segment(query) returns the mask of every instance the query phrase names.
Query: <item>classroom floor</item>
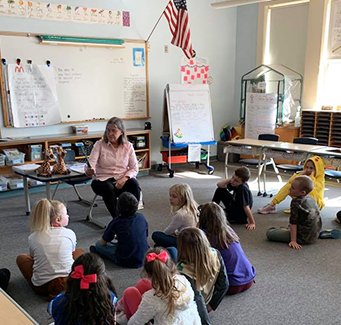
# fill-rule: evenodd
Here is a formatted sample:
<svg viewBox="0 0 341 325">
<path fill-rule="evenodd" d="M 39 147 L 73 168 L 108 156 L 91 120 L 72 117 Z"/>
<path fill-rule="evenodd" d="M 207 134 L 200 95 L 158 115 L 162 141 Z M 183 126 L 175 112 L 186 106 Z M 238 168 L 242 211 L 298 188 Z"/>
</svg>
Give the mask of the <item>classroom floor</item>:
<svg viewBox="0 0 341 325">
<path fill-rule="evenodd" d="M 256 283 L 250 290 L 238 295 L 224 298 L 217 310 L 211 313 L 213 324 L 267 324 L 271 325 L 340 324 L 340 269 L 341 261 L 340 248 L 341 240 L 320 240 L 315 244 L 298 251 L 292 250 L 285 244 L 268 242 L 264 234 L 270 226 L 288 226 L 288 215 L 282 211 L 290 206 L 289 197 L 278 206 L 278 213 L 271 215 L 261 215 L 254 212 L 269 202 L 269 198 L 257 197 L 257 183 L 249 183 L 255 198 L 253 210 L 257 226 L 254 232 L 247 231 L 242 225 L 234 226 L 246 254 L 257 270 Z M 24 196 L 0 197 L 1 260 L 0 267 L 8 267 L 13 274 L 7 292 L 40 324 L 44 325 L 52 322 L 46 311 L 47 303 L 43 298 L 35 295 L 21 275 L 15 263 L 15 259 L 18 254 L 28 252 L 27 239 L 29 235 L 28 218 L 25 214 Z M 211 200 L 217 183 L 224 175 L 224 163 L 214 162 L 215 170 L 214 175 L 208 175 L 204 166 L 197 170 L 191 166 L 186 165 L 174 168 L 176 173 L 171 180 L 165 172 L 151 171 L 150 175 L 139 178 L 145 205 L 143 212 L 149 224 L 149 235 L 154 231 L 163 229 L 169 224 L 169 215 L 168 190 L 171 185 L 181 182 L 186 182 L 192 187 L 195 199 L 201 204 Z M 73 229 L 76 233 L 79 247 L 88 250 L 89 246 L 101 237 L 103 230 L 85 221 L 88 208 L 71 200 L 76 198 L 73 188 L 64 188 L 57 191 L 56 199 L 67 202 L 70 218 L 69 228 Z M 341 209 L 341 186 L 327 184 L 325 192 L 326 207 L 322 211 L 323 228 L 341 228 L 341 226 L 333 221 L 336 212 Z M 135 284 L 140 277 L 141 270 L 126 270 L 106 260 L 107 271 L 112 278 L 120 296 L 126 287 Z M 94 209 L 94 216 L 107 223 L 111 220 L 103 203 Z M 268 190 L 273 189 L 274 194 L 279 186 L 276 178 L 268 176 Z M 90 200 L 93 196 L 90 185 L 80 187 L 80 192 Z M 43 191 L 31 194 L 31 203 L 45 196 Z M 149 244 L 153 244 L 149 237 Z M 254 172 L 251 180 L 255 178 Z"/>
</svg>

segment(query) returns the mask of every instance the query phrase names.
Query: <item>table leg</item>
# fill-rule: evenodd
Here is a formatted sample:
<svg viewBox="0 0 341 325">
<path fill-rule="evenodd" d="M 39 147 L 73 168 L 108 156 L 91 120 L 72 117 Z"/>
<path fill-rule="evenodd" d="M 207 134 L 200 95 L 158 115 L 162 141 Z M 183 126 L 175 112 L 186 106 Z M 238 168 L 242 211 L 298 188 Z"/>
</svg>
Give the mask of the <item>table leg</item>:
<svg viewBox="0 0 341 325">
<path fill-rule="evenodd" d="M 26 209 L 26 215 L 29 215 L 31 211 L 30 200 L 29 195 L 28 182 L 27 177 L 23 176 L 24 188 L 25 203 Z"/>
<path fill-rule="evenodd" d="M 261 194 L 261 185 L 260 181 L 261 177 L 261 174 L 263 170 L 263 166 L 261 165 L 262 155 L 262 151 L 259 156 L 258 163 L 258 196 L 262 195 Z"/>
<path fill-rule="evenodd" d="M 50 182 L 46 182 L 46 198 L 49 200 L 51 200 L 51 184 Z"/>
<path fill-rule="evenodd" d="M 225 179 L 229 178 L 228 177 L 228 162 L 229 152 L 226 152 L 225 157 Z"/>
</svg>

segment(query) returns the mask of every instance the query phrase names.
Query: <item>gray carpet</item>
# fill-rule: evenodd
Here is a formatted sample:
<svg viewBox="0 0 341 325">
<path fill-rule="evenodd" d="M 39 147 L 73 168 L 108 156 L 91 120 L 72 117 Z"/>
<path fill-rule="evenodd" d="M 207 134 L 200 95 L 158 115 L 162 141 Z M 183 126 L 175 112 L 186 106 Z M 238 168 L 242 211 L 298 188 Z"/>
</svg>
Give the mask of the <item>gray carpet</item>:
<svg viewBox="0 0 341 325">
<path fill-rule="evenodd" d="M 246 254 L 257 270 L 256 284 L 247 292 L 231 297 L 226 297 L 216 311 L 211 313 L 213 324 L 340 324 L 340 275 L 339 271 L 341 259 L 340 248 L 341 240 L 318 240 L 317 244 L 305 247 L 298 251 L 292 250 L 285 244 L 268 242 L 265 237 L 266 230 L 271 226 L 288 225 L 288 216 L 282 212 L 291 202 L 287 199 L 279 205 L 277 214 L 271 215 L 260 215 L 255 213 L 256 209 L 269 202 L 269 198 L 257 197 L 256 183 L 251 183 L 254 196 L 254 205 L 253 210 L 257 226 L 254 232 L 247 231 L 242 225 L 233 227 L 241 238 L 241 243 Z M 46 312 L 47 302 L 41 297 L 35 295 L 21 275 L 15 263 L 16 256 L 21 253 L 27 253 L 27 239 L 29 235 L 28 218 L 25 214 L 24 196 L 0 197 L 1 261 L 0 266 L 9 268 L 13 275 L 7 292 L 40 324 L 49 324 L 51 320 Z M 165 229 L 169 222 L 168 188 L 175 183 L 186 182 L 192 187 L 195 198 L 200 204 L 211 200 L 217 182 L 224 176 L 223 163 L 215 162 L 215 175 L 209 176 L 203 166 L 198 171 L 191 166 L 176 167 L 175 177 L 171 179 L 163 172 L 151 171 L 150 175 L 139 178 L 143 193 L 145 207 L 142 211 L 149 223 L 150 235 L 153 231 Z M 87 250 L 89 246 L 102 236 L 102 230 L 84 220 L 87 214 L 88 208 L 71 200 L 77 198 L 72 188 L 58 190 L 56 198 L 67 203 L 70 217 L 69 227 L 77 234 L 78 246 Z M 327 184 L 325 194 L 327 206 L 322 210 L 323 228 L 341 228 L 333 220 L 336 212 L 341 209 L 341 187 Z M 141 276 L 141 270 L 124 269 L 106 260 L 107 269 L 120 295 L 127 286 L 134 285 Z M 94 215 L 104 222 L 111 221 L 103 203 L 94 211 Z M 80 187 L 80 192 L 87 198 L 91 199 L 93 194 L 89 185 Z M 43 197 L 45 192 L 31 194 L 31 203 Z M 269 188 L 278 186 L 275 178 L 268 176 Z"/>
</svg>

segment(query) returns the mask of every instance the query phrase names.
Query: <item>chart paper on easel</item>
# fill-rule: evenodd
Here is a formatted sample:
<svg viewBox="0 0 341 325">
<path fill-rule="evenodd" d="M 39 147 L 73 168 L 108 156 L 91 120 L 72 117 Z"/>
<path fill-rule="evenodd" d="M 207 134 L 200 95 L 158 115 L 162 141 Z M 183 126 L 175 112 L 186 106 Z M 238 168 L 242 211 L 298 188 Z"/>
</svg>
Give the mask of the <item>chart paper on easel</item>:
<svg viewBox="0 0 341 325">
<path fill-rule="evenodd" d="M 213 121 L 212 117 L 210 91 L 207 84 L 193 85 L 179 84 L 181 85 L 173 84 L 167 86 L 168 92 L 167 103 L 171 137 L 174 143 L 197 143 L 214 142 Z"/>
<path fill-rule="evenodd" d="M 277 105 L 277 94 L 255 93 L 246 93 L 246 108 L 245 131 L 245 138 L 258 139 L 258 134 L 274 134 L 276 125 Z"/>
<path fill-rule="evenodd" d="M 13 123 L 14 127 L 32 127 L 50 125 L 56 124 L 61 122 L 54 69 L 43 65 L 36 65 L 30 64 L 26 65 L 8 64 L 7 69 L 8 86 L 10 91 L 9 95 L 13 117 Z"/>
</svg>

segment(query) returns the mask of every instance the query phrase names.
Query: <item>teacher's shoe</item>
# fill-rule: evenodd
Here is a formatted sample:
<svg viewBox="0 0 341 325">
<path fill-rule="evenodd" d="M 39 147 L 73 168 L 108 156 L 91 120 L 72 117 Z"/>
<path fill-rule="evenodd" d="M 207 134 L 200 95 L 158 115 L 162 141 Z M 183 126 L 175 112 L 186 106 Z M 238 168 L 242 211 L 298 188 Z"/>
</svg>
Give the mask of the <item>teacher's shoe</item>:
<svg viewBox="0 0 341 325">
<path fill-rule="evenodd" d="M 263 214 L 275 214 L 276 212 L 276 207 L 275 205 L 271 205 L 269 204 L 257 210 L 258 213 Z"/>
</svg>

